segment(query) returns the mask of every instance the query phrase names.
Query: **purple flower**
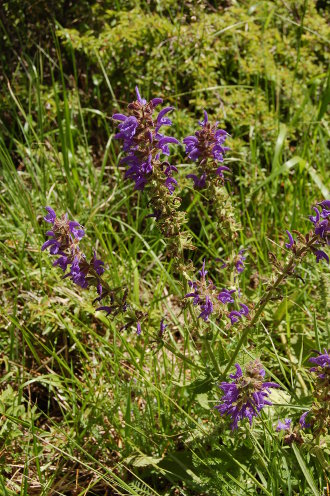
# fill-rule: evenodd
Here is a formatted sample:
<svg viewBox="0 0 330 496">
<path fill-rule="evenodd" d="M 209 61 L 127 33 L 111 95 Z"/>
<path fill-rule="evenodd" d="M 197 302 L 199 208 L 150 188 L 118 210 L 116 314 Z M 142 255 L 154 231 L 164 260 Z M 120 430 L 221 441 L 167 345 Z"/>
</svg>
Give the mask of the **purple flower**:
<svg viewBox="0 0 330 496">
<path fill-rule="evenodd" d="M 204 173 L 200 176 L 202 177 L 199 177 L 194 174 L 189 174 L 185 177 L 190 178 L 192 178 L 194 182 L 194 188 L 197 189 L 201 189 L 205 187 L 206 181 L 206 174 Z"/>
<path fill-rule="evenodd" d="M 88 283 L 86 279 L 86 275 L 82 269 L 80 265 L 80 261 L 76 258 L 75 258 L 71 266 L 70 272 L 71 273 L 67 274 L 73 282 L 84 289 L 88 287 Z"/>
<path fill-rule="evenodd" d="M 69 257 L 64 254 L 62 254 L 58 259 L 53 262 L 53 266 L 59 266 L 63 271 L 64 272 L 66 271 L 70 261 Z"/>
<path fill-rule="evenodd" d="M 145 99 L 143 98 L 141 98 L 141 96 L 139 92 L 138 86 L 136 86 L 135 89 L 136 94 L 138 102 L 143 105 L 145 105 L 147 103 Z"/>
<path fill-rule="evenodd" d="M 314 253 L 316 257 L 316 262 L 319 263 L 323 258 L 329 265 L 329 258 L 327 254 L 322 250 L 315 250 Z"/>
<path fill-rule="evenodd" d="M 166 107 L 160 111 L 157 117 L 156 122 L 156 131 L 157 133 L 161 126 L 166 125 L 170 126 L 172 125 L 172 121 L 167 117 L 164 117 L 165 115 L 166 114 L 174 109 L 174 107 Z"/>
<path fill-rule="evenodd" d="M 164 323 L 165 319 L 164 317 L 163 317 L 160 322 L 160 327 L 159 334 L 161 337 L 164 333 L 167 326 L 168 325 Z"/>
<path fill-rule="evenodd" d="M 74 236 L 76 238 L 79 240 L 80 240 L 84 237 L 85 233 L 83 229 L 78 229 L 82 227 L 81 226 L 78 222 L 74 221 L 69 221 L 69 227 L 70 231 Z"/>
<path fill-rule="evenodd" d="M 330 229 L 328 220 L 326 218 L 326 220 L 319 222 L 315 225 L 315 234 L 325 239 L 327 238 L 327 233 L 330 232 Z"/>
<path fill-rule="evenodd" d="M 205 279 L 206 275 L 208 272 L 209 271 L 205 270 L 205 258 L 203 261 L 202 268 L 199 272 L 199 274 L 201 277 L 201 278 Z"/>
<path fill-rule="evenodd" d="M 104 262 L 96 257 L 96 253 L 94 250 L 93 258 L 91 263 L 93 267 L 97 274 L 101 276 L 104 272 Z"/>
<path fill-rule="evenodd" d="M 177 182 L 174 178 L 170 177 L 167 177 L 167 179 L 165 181 L 165 185 L 170 193 L 170 194 L 174 194 L 173 193 L 175 189 L 176 184 L 177 186 Z"/>
<path fill-rule="evenodd" d="M 289 243 L 285 243 L 285 247 L 288 249 L 292 249 L 293 245 L 294 247 L 295 242 L 291 233 L 289 232 L 291 231 L 286 230 L 286 234 L 287 233 L 289 239 Z"/>
<path fill-rule="evenodd" d="M 136 334 L 139 335 L 141 334 L 142 330 L 141 331 L 141 326 L 140 322 L 137 322 Z"/>
<path fill-rule="evenodd" d="M 201 318 L 206 322 L 213 311 L 213 305 L 211 300 L 208 295 L 205 298 L 205 303 L 201 305 L 202 312 L 200 314 L 198 318 Z"/>
<path fill-rule="evenodd" d="M 319 378 L 323 379 L 327 376 L 326 375 L 330 374 L 330 357 L 329 353 L 325 348 L 323 354 L 319 352 L 317 357 L 312 357 L 308 360 L 318 366 L 316 367 L 312 367 L 310 370 L 317 373 Z"/>
<path fill-rule="evenodd" d="M 223 173 L 225 171 L 230 171 L 230 168 L 225 166 L 221 166 L 216 169 L 216 174 L 222 179 L 226 178 L 225 177 Z"/>
<path fill-rule="evenodd" d="M 145 187 L 153 178 L 164 183 L 170 194 L 173 194 L 177 181 L 171 177 L 173 171 L 177 168 L 164 169 L 164 163 L 160 159 L 161 154 L 166 155 L 170 154 L 169 144 L 178 144 L 179 142 L 175 138 L 163 136 L 159 131 L 160 127 L 165 125 L 170 126 L 173 122 L 165 115 L 169 112 L 173 110 L 173 107 L 166 107 L 159 112 L 156 119 L 153 115 L 155 107 L 163 102 L 161 98 L 155 98 L 148 102 L 142 98 L 137 87 L 136 88 L 137 100 L 128 105 L 128 115 L 117 113 L 112 116 L 114 120 L 120 121 L 118 127 L 119 131 L 114 137 L 123 141 L 123 149 L 126 154 L 120 163 L 125 163 L 128 167 L 124 177 L 131 179 L 135 182 L 135 190 L 144 190 Z M 157 169 L 157 174 L 155 174 L 155 166 Z"/>
<path fill-rule="evenodd" d="M 97 310 L 94 311 L 105 311 L 106 313 L 106 317 L 111 314 L 112 310 L 113 312 L 113 307 L 109 306 L 101 306 L 95 309 Z"/>
<path fill-rule="evenodd" d="M 329 211 L 330 211 L 330 200 L 324 200 L 320 202 L 319 201 L 318 205 L 321 205 L 322 209 Z"/>
<path fill-rule="evenodd" d="M 228 316 L 230 320 L 232 325 L 239 321 L 242 317 L 241 312 L 237 311 L 231 311 L 228 315 Z"/>
<path fill-rule="evenodd" d="M 48 213 L 44 221 L 53 224 L 52 230 L 45 232 L 51 238 L 43 244 L 41 250 L 43 251 L 49 248 L 49 254 L 59 256 L 53 263 L 53 266 L 59 266 L 65 273 L 69 267 L 69 271 L 63 277 L 70 278 L 74 283 L 83 288 L 87 288 L 91 285 L 95 285 L 98 293 L 101 297 L 102 291 L 102 286 L 100 281 L 95 277 L 95 273 L 91 273 L 93 268 L 97 275 L 101 276 L 104 271 L 104 262 L 98 259 L 95 252 L 90 263 L 87 262 L 86 257 L 79 247 L 79 243 L 85 233 L 81 226 L 78 222 L 69 220 L 67 214 L 63 215 L 61 218 L 57 218 L 54 210 L 50 207 L 45 207 Z M 94 277 L 87 277 L 91 275 Z"/>
<path fill-rule="evenodd" d="M 136 130 L 138 126 L 138 122 L 136 118 L 134 116 L 130 116 L 125 119 L 118 127 L 120 132 L 115 135 L 115 139 L 123 139 L 127 141 L 128 143 L 126 144 L 130 144 L 133 137 L 136 133 Z"/>
<path fill-rule="evenodd" d="M 249 309 L 247 305 L 241 303 L 239 304 L 241 308 L 242 309 L 238 312 L 242 315 L 247 316 L 249 313 Z"/>
<path fill-rule="evenodd" d="M 194 179 L 194 188 L 201 188 L 205 187 L 207 175 L 214 175 L 219 177 L 224 181 L 224 171 L 229 171 L 230 169 L 224 166 L 219 167 L 218 162 L 223 162 L 223 157 L 225 153 L 230 148 L 223 146 L 228 134 L 227 132 L 221 129 L 218 129 L 218 123 L 216 122 L 213 126 L 209 122 L 207 112 L 204 110 L 204 120 L 199 122 L 201 129 L 195 132 L 195 135 L 187 136 L 183 141 L 187 155 L 192 161 L 200 163 L 198 165 L 202 173 L 200 178 L 194 174 L 189 174 L 187 177 Z"/>
<path fill-rule="evenodd" d="M 234 292 L 235 294 L 235 290 L 230 290 L 224 289 L 218 294 L 217 299 L 220 301 L 224 304 L 233 303 L 234 301 L 233 297 L 231 296 Z"/>
<path fill-rule="evenodd" d="M 309 218 L 315 225 L 318 221 L 319 223 L 320 217 L 320 213 L 317 207 L 313 207 L 312 209 L 316 212 L 316 214 L 313 218 L 313 216 L 309 216 Z"/>
<path fill-rule="evenodd" d="M 43 251 L 50 247 L 50 251 L 49 249 L 51 255 L 54 255 L 59 253 L 61 248 L 61 243 L 55 239 L 49 239 L 51 240 L 47 240 L 43 245 L 42 244 L 41 251 Z"/>
<path fill-rule="evenodd" d="M 299 422 L 302 428 L 307 428 L 311 427 L 311 423 L 306 422 L 306 418 L 310 412 L 308 411 L 301 415 Z"/>
<path fill-rule="evenodd" d="M 56 218 L 56 214 L 54 210 L 50 207 L 48 206 L 44 208 L 46 209 L 48 213 L 44 218 L 44 219 L 46 222 L 54 224 Z"/>
<path fill-rule="evenodd" d="M 321 214 L 318 207 L 314 206 L 313 209 L 316 215 L 314 216 L 310 216 L 309 218 L 314 225 L 315 234 L 320 237 L 320 242 L 330 244 L 330 213 L 329 206 L 330 200 L 325 200 L 317 204 L 322 207 Z"/>
<path fill-rule="evenodd" d="M 185 298 L 189 298 L 190 297 L 194 298 L 193 303 L 195 305 L 197 305 L 200 301 L 201 298 L 200 297 L 198 289 L 197 283 L 192 281 L 189 281 L 188 284 L 194 291 L 186 294 L 185 297 Z"/>
<path fill-rule="evenodd" d="M 172 143 L 173 144 L 179 144 L 179 142 L 176 138 L 172 137 L 163 137 L 158 141 L 157 148 L 159 148 L 165 155 L 169 155 L 170 153 L 169 149 L 168 144 Z"/>
<path fill-rule="evenodd" d="M 241 249 L 238 254 L 235 262 L 235 266 L 238 273 L 242 273 L 245 269 L 244 261 L 246 260 L 246 257 L 243 255 L 246 250 L 245 249 Z"/>
<path fill-rule="evenodd" d="M 265 371 L 259 361 L 248 363 L 244 375 L 239 364 L 235 364 L 236 369 L 236 373 L 229 376 L 232 381 L 223 382 L 219 385 L 224 394 L 219 405 L 214 406 L 221 415 L 230 417 L 232 421 L 231 427 L 232 431 L 238 427 L 238 422 L 247 417 L 251 426 L 253 417 L 257 416 L 264 406 L 273 404 L 268 399 L 269 389 L 279 387 L 276 383 L 268 382 L 264 382 Z"/>
<path fill-rule="evenodd" d="M 291 419 L 285 417 L 284 422 L 283 422 L 279 420 L 277 425 L 276 430 L 278 432 L 282 431 L 286 431 L 290 430 L 291 425 L 292 421 Z"/>
</svg>

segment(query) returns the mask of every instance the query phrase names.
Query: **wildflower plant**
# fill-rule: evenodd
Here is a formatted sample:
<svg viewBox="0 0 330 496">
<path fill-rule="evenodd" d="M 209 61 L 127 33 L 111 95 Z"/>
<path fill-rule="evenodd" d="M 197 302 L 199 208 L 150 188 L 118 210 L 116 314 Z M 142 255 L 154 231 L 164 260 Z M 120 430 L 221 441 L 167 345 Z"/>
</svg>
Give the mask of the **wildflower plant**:
<svg viewBox="0 0 330 496">
<path fill-rule="evenodd" d="M 192 302 L 194 306 L 199 307 L 200 311 L 198 318 L 202 319 L 204 322 L 208 322 L 210 316 L 214 313 L 216 318 L 219 319 L 226 316 L 230 322 L 229 326 L 238 322 L 243 316 L 248 317 L 249 315 L 249 309 L 247 305 L 240 302 L 238 297 L 238 310 L 227 308 L 233 304 L 236 304 L 235 293 L 239 293 L 234 289 L 223 288 L 219 291 L 215 285 L 209 277 L 207 277 L 208 272 L 205 268 L 205 261 L 204 259 L 201 270 L 198 272 L 199 278 L 196 280 L 191 280 L 187 283 L 190 288 L 190 292 L 185 295 L 185 298 L 192 298 Z"/>
<path fill-rule="evenodd" d="M 138 319 L 142 317 L 144 313 L 133 310 L 132 306 L 128 304 L 127 297 L 128 291 L 122 288 L 111 288 L 102 276 L 105 270 L 105 265 L 103 261 L 97 258 L 95 250 L 89 262 L 79 243 L 85 235 L 85 230 L 78 222 L 69 220 L 68 215 L 64 214 L 59 218 L 51 207 L 45 207 L 47 214 L 44 219 L 47 223 L 51 224 L 51 229 L 46 232 L 46 236 L 50 238 L 42 246 L 41 250 L 44 251 L 48 249 L 51 256 L 57 256 L 53 263 L 54 267 L 59 267 L 64 273 L 63 279 L 69 278 L 75 284 L 83 289 L 94 287 L 98 295 L 92 303 L 100 302 L 107 298 L 111 301 L 105 305 L 99 306 L 96 310 L 101 311 L 105 311 L 107 316 L 112 315 L 125 314 L 127 322 L 122 327 L 122 329 L 135 324 L 137 327 L 137 334 L 141 334 L 141 325 Z"/>
<path fill-rule="evenodd" d="M 217 282 L 210 275 L 204 258 L 201 269 L 197 272 L 187 256 L 187 249 L 193 248 L 186 224 L 186 213 L 179 209 L 181 203 L 178 168 L 169 161 L 171 147 L 181 144 L 176 138 L 164 134 L 164 128 L 171 126 L 170 114 L 174 109 L 170 106 L 157 110 L 164 100 L 156 97 L 147 102 L 136 87 L 136 100 L 128 104 L 126 113 L 114 113 L 112 117 L 119 127 L 115 139 L 122 143 L 122 157 L 120 163 L 126 166 L 125 178 L 134 182 L 134 189 L 146 194 L 151 212 L 167 246 L 167 253 L 174 261 L 174 277 L 181 282 L 182 293 L 179 308 L 188 307 L 193 315 L 192 323 L 189 319 L 189 312 L 184 312 L 187 325 L 207 327 L 199 366 L 210 382 L 218 385 L 222 393 L 215 408 L 224 419 L 229 421 L 231 430 L 252 429 L 266 407 L 273 407 L 272 390 L 280 388 L 277 382 L 267 381 L 265 368 L 259 360 L 250 361 L 244 366 L 240 365 L 251 335 L 259 325 L 266 305 L 281 298 L 283 287 L 290 277 L 299 278 L 300 264 L 311 253 L 317 263 L 330 261 L 326 250 L 330 240 L 330 200 L 323 200 L 313 206 L 313 214 L 309 217 L 312 227 L 306 235 L 296 230 L 286 230 L 283 252 L 285 260 L 269 252 L 273 273 L 261 291 L 261 296 L 257 302 L 249 295 L 248 301 L 239 284 L 245 276 L 247 249 L 236 245 L 238 228 L 230 198 L 225 186 L 230 170 L 224 163 L 224 156 L 229 149 L 226 145 L 228 133 L 219 127 L 217 122 L 211 125 L 207 112 L 196 133 L 183 139 L 186 155 L 195 165 L 195 170 L 186 177 L 192 180 L 194 190 L 201 190 L 201 197 L 207 199 L 212 215 L 217 219 L 219 227 L 227 234 L 227 251 L 223 259 L 215 258 L 216 266 L 221 282 Z M 59 218 L 51 207 L 46 207 L 47 215 L 43 218 L 52 227 L 46 234 L 49 239 L 42 245 L 42 251 L 47 250 L 55 259 L 53 265 L 63 270 L 63 278 L 67 278 L 82 289 L 95 288 L 97 295 L 93 302 L 98 304 L 97 310 L 113 317 L 120 316 L 120 330 L 133 326 L 137 339 L 142 340 L 147 336 L 153 353 L 157 354 L 164 347 L 172 353 L 178 353 L 165 312 L 158 314 L 157 325 L 151 324 L 152 333 L 145 332 L 150 322 L 147 308 L 137 310 L 130 302 L 130 287 L 125 286 L 113 288 L 104 280 L 105 262 L 97 257 L 95 249 L 92 257 L 87 257 L 81 247 L 81 242 L 85 235 L 85 229 L 76 221 L 69 219 L 66 213 Z M 309 360 L 314 364 L 310 370 L 314 385 L 312 406 L 298 418 L 282 417 L 273 427 L 273 434 L 287 445 L 312 445 L 313 449 L 321 449 L 322 442 L 328 436 L 330 418 L 329 405 L 329 352 L 325 350 Z M 234 327 L 237 338 L 232 345 L 226 331 Z M 228 375 L 234 365 L 237 371 Z M 325 462 L 318 451 L 322 466 Z M 215 327 L 222 335 L 213 333 Z M 186 355 L 177 354 L 186 361 Z"/>
<path fill-rule="evenodd" d="M 314 382 L 313 403 L 312 408 L 301 416 L 299 421 L 302 428 L 305 429 L 311 429 L 316 438 L 321 435 L 327 437 L 330 433 L 330 359 L 329 350 L 324 349 L 323 352 L 318 352 L 316 356 L 310 358 L 309 360 L 313 365 L 310 370 L 314 377 Z"/>
<path fill-rule="evenodd" d="M 280 386 L 273 382 L 264 381 L 265 371 L 260 362 L 257 360 L 246 365 L 244 375 L 240 364 L 235 364 L 236 369 L 236 373 L 229 375 L 231 381 L 221 382 L 220 387 L 224 394 L 219 404 L 214 406 L 222 416 L 228 416 L 231 420 L 231 430 L 238 429 L 238 422 L 246 418 L 252 426 L 252 418 L 258 416 L 263 407 L 273 405 L 268 398 L 270 392 L 270 388 L 277 388 Z"/>
<path fill-rule="evenodd" d="M 201 190 L 208 200 L 213 216 L 222 230 L 235 237 L 237 237 L 238 225 L 235 219 L 235 213 L 231 201 L 224 184 L 228 179 L 227 174 L 231 169 L 227 166 L 223 165 L 224 155 L 230 148 L 224 145 L 229 134 L 225 130 L 218 128 L 218 122 L 210 124 L 207 112 L 204 109 L 204 120 L 199 122 L 201 129 L 197 130 L 194 135 L 190 135 L 183 139 L 186 154 L 189 159 L 196 164 L 196 172 L 188 174 L 187 177 L 193 180 L 193 187 L 197 190 Z"/>
<path fill-rule="evenodd" d="M 114 138 L 122 141 L 124 156 L 120 161 L 127 166 L 125 178 L 133 180 L 135 184 L 134 189 L 143 191 L 148 188 L 148 198 L 153 211 L 148 217 L 154 217 L 160 230 L 166 239 L 168 251 L 173 258 L 180 258 L 184 249 L 193 248 L 189 235 L 182 227 L 186 221 L 184 212 L 178 210 L 181 203 L 181 198 L 175 195 L 175 191 L 178 184 L 174 176 L 178 171 L 176 167 L 170 164 L 167 158 L 170 154 L 170 146 L 180 144 L 176 138 L 164 135 L 161 131 L 164 126 L 171 126 L 172 122 L 167 115 L 175 109 L 169 106 L 162 109 L 155 116 L 155 109 L 164 101 L 160 98 L 154 98 L 148 102 L 141 96 L 136 86 L 136 100 L 128 104 L 126 114 L 116 113 L 112 116 L 114 120 L 121 122 L 118 126 L 119 131 Z"/>
</svg>

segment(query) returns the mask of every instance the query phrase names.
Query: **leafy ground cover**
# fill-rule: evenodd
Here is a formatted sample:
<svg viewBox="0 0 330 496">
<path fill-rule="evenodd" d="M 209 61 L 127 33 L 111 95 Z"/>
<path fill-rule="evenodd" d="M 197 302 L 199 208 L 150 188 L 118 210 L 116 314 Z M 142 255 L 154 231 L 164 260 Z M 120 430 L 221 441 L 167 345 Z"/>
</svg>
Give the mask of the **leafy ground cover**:
<svg viewBox="0 0 330 496">
<path fill-rule="evenodd" d="M 246 320 L 231 325 L 213 315 L 204 323 L 197 306 L 186 298 L 189 278 L 196 279 L 203 262 L 217 288 L 239 288 L 252 314 L 291 255 L 285 230 L 308 233 L 312 206 L 328 197 L 328 133 L 327 106 L 329 102 L 328 45 L 329 33 L 324 2 L 311 1 L 215 2 L 40 2 L 36 5 L 11 0 L 0 5 L 1 49 L 0 159 L 1 163 L 0 228 L 1 300 L 0 353 L 0 488 L 3 495 L 102 495 L 107 494 L 154 495 L 327 495 L 329 442 L 329 415 L 320 432 L 300 428 L 299 418 L 314 406 L 318 392 L 309 358 L 329 347 L 328 309 L 329 285 L 327 261 L 316 263 L 313 254 L 307 256 L 271 297 L 246 336 Z M 168 241 L 151 215 L 148 191 L 135 191 L 132 181 L 125 180 L 122 144 L 114 139 L 118 122 L 111 120 L 112 113 L 126 112 L 127 103 L 134 100 L 136 84 L 145 98 L 163 97 L 164 104 L 173 106 L 171 134 L 181 141 L 196 130 L 204 110 L 230 134 L 224 165 L 231 169 L 230 182 L 225 182 L 225 204 L 195 189 L 187 174 L 196 173 L 196 166 L 187 157 L 183 146 L 171 147 L 171 162 L 178 167 L 176 194 L 182 198 L 180 211 L 186 211 L 185 229 L 196 249 L 184 251 L 185 265 L 178 266 L 168 249 Z M 83 249 L 90 258 L 94 248 L 107 267 L 102 277 L 116 293 L 127 291 L 127 300 L 134 311 L 132 325 L 122 329 L 126 319 L 94 310 L 95 288 L 84 290 L 74 285 L 41 249 L 48 228 L 43 219 L 46 204 L 84 225 Z M 234 361 L 245 370 L 251 360 L 261 360 L 268 380 L 281 386 L 270 390 L 271 406 L 265 406 L 251 424 L 245 419 L 232 431 L 229 419 L 216 409 L 224 396 L 219 384 L 235 372 Z M 275 427 L 286 418 L 291 418 L 291 442 Z M 237 273 L 237 257 L 244 248 L 244 270 Z M 141 319 L 141 335 L 136 332 L 136 315 Z M 159 336 L 162 318 L 167 327 Z"/>
</svg>

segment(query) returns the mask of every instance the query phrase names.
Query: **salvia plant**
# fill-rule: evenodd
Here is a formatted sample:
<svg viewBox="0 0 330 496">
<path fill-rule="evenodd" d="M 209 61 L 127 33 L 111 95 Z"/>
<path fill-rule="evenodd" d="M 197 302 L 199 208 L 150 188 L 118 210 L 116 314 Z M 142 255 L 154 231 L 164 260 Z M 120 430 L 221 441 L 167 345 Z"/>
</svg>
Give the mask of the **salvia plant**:
<svg viewBox="0 0 330 496">
<path fill-rule="evenodd" d="M 115 136 L 121 145 L 120 163 L 126 166 L 125 179 L 134 182 L 134 188 L 146 196 L 150 212 L 163 236 L 167 249 L 167 255 L 174 260 L 178 279 L 182 284 L 182 306 L 188 310 L 192 327 L 203 329 L 216 325 L 224 333 L 237 333 L 237 344 L 227 361 L 220 364 L 206 338 L 206 349 L 213 366 L 213 383 L 218 386 L 218 403 L 214 409 L 233 432 L 240 429 L 247 423 L 253 428 L 254 421 L 263 422 L 263 411 L 272 406 L 272 390 L 281 388 L 280 384 L 267 379 L 266 368 L 257 357 L 247 362 L 243 357 L 249 338 L 269 302 L 281 299 L 284 285 L 292 278 L 301 278 L 300 269 L 303 260 L 310 255 L 310 261 L 318 263 L 330 263 L 326 249 L 330 241 L 330 200 L 323 200 L 312 206 L 311 229 L 306 234 L 295 230 L 283 232 L 284 263 L 275 253 L 268 252 L 274 271 L 265 285 L 259 301 L 253 303 L 248 301 L 241 289 L 239 279 L 245 268 L 248 251 L 237 244 L 238 227 L 230 197 L 226 188 L 230 168 L 224 161 L 229 148 L 226 144 L 229 134 L 218 126 L 218 122 L 211 123 L 206 111 L 196 133 L 182 139 L 187 157 L 193 164 L 194 169 L 187 177 L 213 208 L 213 215 L 219 227 L 227 234 L 231 251 L 222 258 L 215 259 L 207 264 L 205 258 L 200 270 L 196 270 L 190 259 L 193 248 L 187 224 L 189 216 L 182 210 L 180 193 L 182 189 L 177 167 L 170 162 L 171 149 L 181 145 L 178 139 L 164 134 L 164 128 L 169 128 L 172 122 L 169 116 L 174 109 L 171 105 L 158 110 L 163 100 L 157 97 L 146 102 L 136 87 L 136 99 L 128 105 L 125 113 L 117 112 L 112 117 L 119 130 Z M 47 205 L 44 219 L 51 227 L 45 234 L 49 239 L 42 245 L 42 250 L 48 249 L 51 256 L 55 258 L 53 265 L 63 270 L 63 277 L 83 289 L 94 288 L 96 309 L 115 319 L 120 315 L 120 331 L 133 325 L 140 340 L 148 330 L 148 305 L 141 311 L 132 304 L 128 287 L 114 288 L 105 280 L 105 263 L 97 257 L 95 250 L 90 258 L 82 251 L 81 243 L 86 231 L 78 222 L 69 220 L 67 213 L 58 217 L 53 209 Z M 273 433 L 287 445 L 297 444 L 306 446 L 315 451 L 324 469 L 326 464 L 322 451 L 329 439 L 330 416 L 329 397 L 330 362 L 329 351 L 325 349 L 309 359 L 313 366 L 309 372 L 313 387 L 313 396 L 309 409 L 298 416 L 280 418 L 273 426 Z M 168 346 L 164 314 L 158 322 L 155 339 L 162 345 Z M 214 282 L 219 275 L 221 282 Z M 211 266 L 215 268 L 211 278 Z"/>
<path fill-rule="evenodd" d="M 184 249 L 193 247 L 188 233 L 182 229 L 185 222 L 185 213 L 179 210 L 181 199 L 174 193 L 178 183 L 174 176 L 179 170 L 169 162 L 170 146 L 180 144 L 176 138 L 164 135 L 161 129 L 165 126 L 171 126 L 172 122 L 168 115 L 174 108 L 169 106 L 164 108 L 155 114 L 155 109 L 164 101 L 160 98 L 154 98 L 148 102 L 141 96 L 136 86 L 136 100 L 127 105 L 127 114 L 115 113 L 113 119 L 120 122 L 118 126 L 119 131 L 114 137 L 122 141 L 124 155 L 121 160 L 127 167 L 125 177 L 134 181 L 136 190 L 143 190 L 148 189 L 148 196 L 152 212 L 148 215 L 155 218 L 162 233 L 167 241 L 168 253 L 175 258 L 180 258 Z"/>
</svg>

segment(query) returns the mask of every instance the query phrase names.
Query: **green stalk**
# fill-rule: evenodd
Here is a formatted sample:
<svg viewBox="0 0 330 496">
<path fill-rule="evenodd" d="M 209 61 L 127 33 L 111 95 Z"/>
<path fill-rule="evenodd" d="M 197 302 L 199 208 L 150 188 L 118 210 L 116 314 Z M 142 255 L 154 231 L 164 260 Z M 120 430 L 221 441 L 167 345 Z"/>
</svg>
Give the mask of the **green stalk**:
<svg viewBox="0 0 330 496">
<path fill-rule="evenodd" d="M 252 329 L 265 307 L 272 297 L 273 292 L 278 288 L 283 281 L 291 272 L 294 266 L 295 260 L 301 257 L 303 257 L 310 247 L 314 244 L 317 239 L 317 236 L 313 236 L 309 242 L 294 254 L 291 257 L 288 263 L 284 268 L 277 278 L 273 285 L 269 287 L 267 295 L 262 297 L 259 302 L 257 309 L 252 319 L 243 331 L 240 339 L 231 358 L 228 363 L 221 377 L 222 380 L 227 374 L 229 370 L 232 366 L 243 344 L 247 338 L 251 329 Z"/>
</svg>

